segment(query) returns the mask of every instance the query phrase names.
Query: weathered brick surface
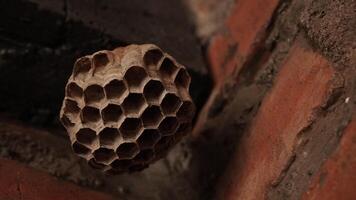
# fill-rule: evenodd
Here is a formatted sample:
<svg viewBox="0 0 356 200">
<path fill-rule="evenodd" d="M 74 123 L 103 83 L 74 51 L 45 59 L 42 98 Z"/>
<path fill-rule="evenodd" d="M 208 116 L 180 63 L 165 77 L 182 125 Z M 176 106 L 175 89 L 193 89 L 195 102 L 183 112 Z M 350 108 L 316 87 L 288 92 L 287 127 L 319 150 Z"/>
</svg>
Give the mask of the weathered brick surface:
<svg viewBox="0 0 356 200">
<path fill-rule="evenodd" d="M 250 56 L 251 56 L 254 49 L 264 34 L 273 14 L 274 11 L 278 5 L 279 0 L 270 0 L 266 1 L 260 0 L 254 1 L 244 0 L 236 1 L 236 2 L 230 16 L 225 20 L 225 26 L 221 32 L 212 38 L 208 51 L 208 57 L 210 62 L 212 74 L 216 82 L 220 82 L 221 81 L 230 74 L 240 69 L 245 60 Z"/>
<path fill-rule="evenodd" d="M 241 139 L 236 152 L 225 175 L 221 180 L 217 195 L 218 199 L 263 199 L 269 186 L 275 181 L 292 158 L 292 154 L 295 146 L 298 142 L 298 134 L 314 120 L 314 109 L 321 105 L 327 95 L 327 90 L 334 73 L 333 69 L 325 59 L 317 53 L 313 52 L 310 47 L 305 44 L 303 39 L 296 40 L 278 74 L 275 81 L 274 85 L 269 93 L 265 98 L 256 116 L 251 125 L 250 129 Z"/>
<path fill-rule="evenodd" d="M 356 198 L 356 191 L 355 189 L 356 183 L 356 118 L 355 116 L 354 119 L 348 126 L 345 131 L 338 148 L 334 154 L 328 159 L 318 174 L 318 175 L 313 178 L 309 191 L 304 195 L 303 199 L 308 200 L 314 200 L 318 199 L 329 200 L 338 199 L 347 200 L 351 200 Z"/>
<path fill-rule="evenodd" d="M 15 161 L 4 159 L 0 159 L 0 199 L 17 200 L 81 200 L 81 199 L 85 200 L 89 199 L 96 200 L 106 200 L 113 199 L 109 196 L 93 191 L 88 190 L 77 186 L 73 184 L 58 180 L 51 176 L 33 169 L 26 167 L 22 164 Z"/>
</svg>

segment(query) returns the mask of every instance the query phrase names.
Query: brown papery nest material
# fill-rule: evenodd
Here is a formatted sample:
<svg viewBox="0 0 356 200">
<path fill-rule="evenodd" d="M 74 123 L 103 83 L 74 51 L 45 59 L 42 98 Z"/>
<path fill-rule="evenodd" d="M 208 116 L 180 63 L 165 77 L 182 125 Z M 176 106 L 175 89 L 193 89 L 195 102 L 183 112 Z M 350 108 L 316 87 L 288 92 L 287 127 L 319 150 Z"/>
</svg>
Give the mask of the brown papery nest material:
<svg viewBox="0 0 356 200">
<path fill-rule="evenodd" d="M 189 88 L 191 79 L 185 67 L 177 63 L 175 59 L 154 45 L 148 44 L 144 45 L 133 45 L 118 48 L 112 51 L 104 50 L 78 59 L 74 66 L 73 72 L 66 86 L 65 96 L 60 114 L 60 118 L 69 135 L 74 152 L 81 157 L 87 160 L 90 166 L 110 174 L 114 174 L 137 171 L 145 168 L 151 163 L 163 157 L 171 147 L 181 140 L 191 129 L 195 108 L 189 93 Z"/>
</svg>

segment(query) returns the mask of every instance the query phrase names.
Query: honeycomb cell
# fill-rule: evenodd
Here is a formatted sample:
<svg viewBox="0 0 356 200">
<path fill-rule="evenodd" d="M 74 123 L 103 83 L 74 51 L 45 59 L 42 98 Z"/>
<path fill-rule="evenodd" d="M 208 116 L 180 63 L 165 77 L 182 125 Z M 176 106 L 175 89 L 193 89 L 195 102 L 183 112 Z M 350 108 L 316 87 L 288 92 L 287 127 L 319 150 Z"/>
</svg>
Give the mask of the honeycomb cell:
<svg viewBox="0 0 356 200">
<path fill-rule="evenodd" d="M 103 71 L 108 64 L 109 64 L 110 60 L 107 54 L 103 52 L 98 52 L 100 53 L 96 53 L 93 57 L 93 63 L 95 68 L 94 73 L 97 73 Z"/>
<path fill-rule="evenodd" d="M 89 71 L 91 70 L 91 62 L 90 58 L 86 57 L 81 57 L 83 58 L 79 58 L 74 65 L 73 74 L 74 78 L 81 78 L 87 76 Z"/>
<path fill-rule="evenodd" d="M 84 156 L 90 153 L 91 151 L 91 150 L 78 142 L 74 142 L 72 145 L 73 150 L 76 154 Z"/>
<path fill-rule="evenodd" d="M 109 163 L 116 158 L 116 152 L 115 154 L 114 150 L 106 148 L 100 148 L 96 150 L 93 153 L 95 160 L 100 163 L 107 164 Z"/>
<path fill-rule="evenodd" d="M 84 92 L 84 99 L 87 104 L 99 103 L 100 101 L 104 99 L 105 96 L 103 88 L 99 85 L 94 84 L 96 85 L 91 85 L 86 88 Z"/>
<path fill-rule="evenodd" d="M 70 114 L 74 114 L 74 115 L 79 113 L 80 111 L 80 109 L 76 101 L 70 100 L 71 99 L 66 99 L 65 101 L 64 112 Z"/>
<path fill-rule="evenodd" d="M 98 163 L 97 160 L 96 162 L 94 158 L 93 158 L 89 160 L 88 163 L 92 168 L 101 170 L 105 168 L 107 166 L 101 163 Z"/>
<path fill-rule="evenodd" d="M 78 141 L 79 142 L 86 145 L 91 146 L 94 142 L 96 138 L 96 132 L 93 130 L 89 128 L 82 128 L 77 132 L 76 137 Z"/>
<path fill-rule="evenodd" d="M 100 114 L 99 109 L 98 109 L 94 107 L 87 106 L 82 109 L 82 111 L 81 115 L 82 121 L 83 123 L 98 122 L 101 118 Z"/>
<path fill-rule="evenodd" d="M 162 122 L 161 122 L 159 126 L 159 130 L 162 135 L 170 135 L 174 134 L 177 129 L 179 125 L 178 121 L 176 117 L 172 117 L 168 116 L 170 117 L 165 117 Z"/>
<path fill-rule="evenodd" d="M 159 106 L 151 106 L 147 108 L 146 109 L 143 113 L 141 118 L 145 127 L 153 127 L 158 126 L 163 117 Z"/>
<path fill-rule="evenodd" d="M 181 103 L 181 102 L 180 98 L 176 95 L 171 93 L 167 93 L 169 94 L 166 94 L 162 101 L 161 106 L 162 110 L 164 114 L 175 114 L 178 109 Z"/>
<path fill-rule="evenodd" d="M 118 130 L 119 129 L 113 128 L 109 128 L 107 127 L 100 131 L 99 135 L 100 145 L 103 146 L 107 146 L 105 145 L 111 146 L 117 143 L 121 140 L 121 136 Z"/>
<path fill-rule="evenodd" d="M 178 73 L 175 79 L 175 81 L 174 81 L 177 87 L 182 87 L 188 90 L 189 90 L 189 86 L 191 81 L 190 77 L 187 71 L 183 68 L 181 68 Z"/>
<path fill-rule="evenodd" d="M 115 168 L 113 169 L 117 169 L 121 170 L 121 169 L 125 170 L 129 168 L 133 163 L 133 161 L 128 159 L 118 159 L 114 160 L 111 164 L 111 167 Z"/>
<path fill-rule="evenodd" d="M 154 156 L 154 151 L 151 149 L 144 149 L 146 150 L 142 150 L 135 156 L 134 160 L 138 162 L 143 163 L 148 162 L 152 160 Z"/>
<path fill-rule="evenodd" d="M 148 78 L 148 75 L 146 71 L 143 67 L 135 66 L 133 66 L 128 69 L 125 74 L 124 77 L 128 84 L 129 88 L 141 88 L 145 82 Z"/>
<path fill-rule="evenodd" d="M 127 88 L 124 82 L 120 80 L 115 79 L 111 81 L 105 86 L 105 90 L 106 96 L 108 99 L 112 99 L 117 100 L 121 99 L 121 98 L 127 90 Z"/>
<path fill-rule="evenodd" d="M 194 106 L 192 102 L 188 101 L 184 101 L 177 112 L 177 118 L 181 121 L 187 121 L 191 120 L 194 116 L 195 107 Z"/>
<path fill-rule="evenodd" d="M 152 50 L 148 50 L 145 54 L 143 59 L 146 66 L 148 66 L 150 68 L 157 66 L 158 62 L 160 61 L 163 56 L 163 54 L 161 50 L 157 49 L 150 49 Z"/>
<path fill-rule="evenodd" d="M 79 99 L 82 98 L 83 94 L 83 91 L 81 87 L 79 86 L 74 82 L 67 84 L 67 89 L 66 94 L 67 96 L 75 99 Z"/>
<path fill-rule="evenodd" d="M 101 111 L 102 115 L 103 121 L 105 124 L 114 123 L 118 122 L 120 118 L 121 118 L 123 113 L 121 107 L 119 105 L 113 104 L 109 104 Z"/>
<path fill-rule="evenodd" d="M 161 138 L 155 146 L 157 147 L 158 146 L 163 146 L 167 145 L 171 142 L 173 138 L 170 136 L 165 136 L 161 137 Z"/>
<path fill-rule="evenodd" d="M 122 124 L 121 123 L 120 131 L 124 139 L 129 138 L 129 139 L 133 138 L 137 138 L 135 137 L 138 136 L 141 131 L 143 127 L 141 120 L 136 118 L 126 118 Z"/>
<path fill-rule="evenodd" d="M 141 149 L 152 148 L 157 142 L 160 138 L 160 134 L 159 134 L 158 130 L 154 129 L 145 129 L 142 134 L 141 134 L 137 140 L 137 142 Z"/>
<path fill-rule="evenodd" d="M 65 115 L 63 115 L 60 120 L 61 120 L 61 121 L 64 127 L 65 126 L 67 128 L 74 127 L 75 124 Z"/>
<path fill-rule="evenodd" d="M 122 104 L 122 106 L 123 110 L 126 115 L 132 115 L 137 116 L 141 114 L 143 110 L 147 107 L 147 104 L 142 94 L 138 93 L 130 93 L 125 99 Z"/>
<path fill-rule="evenodd" d="M 144 95 L 147 101 L 151 103 L 159 104 L 160 100 L 161 97 L 164 91 L 164 87 L 161 82 L 162 81 L 156 80 L 151 80 L 145 85 L 144 90 Z"/>
<path fill-rule="evenodd" d="M 135 143 L 129 142 L 127 143 L 123 143 L 117 148 L 116 152 L 120 160 L 121 159 L 129 159 L 134 157 L 139 151 L 138 145 Z"/>
<path fill-rule="evenodd" d="M 171 59 L 166 57 L 163 61 L 160 67 L 159 66 L 159 70 L 161 74 L 164 78 L 173 79 L 173 78 L 177 72 L 179 68 L 177 67 Z"/>
</svg>

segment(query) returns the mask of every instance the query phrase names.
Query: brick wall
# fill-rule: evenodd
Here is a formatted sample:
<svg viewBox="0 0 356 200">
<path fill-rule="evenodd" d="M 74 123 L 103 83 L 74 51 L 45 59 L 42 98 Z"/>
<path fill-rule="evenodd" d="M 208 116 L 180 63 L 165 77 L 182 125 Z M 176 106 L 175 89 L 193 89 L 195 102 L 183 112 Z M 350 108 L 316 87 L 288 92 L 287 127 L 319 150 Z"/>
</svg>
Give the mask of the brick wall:
<svg viewBox="0 0 356 200">
<path fill-rule="evenodd" d="M 356 192 L 350 188 L 356 188 L 354 153 L 355 141 L 354 137 L 356 132 L 354 127 L 355 105 L 356 72 L 353 64 L 355 60 L 355 29 L 350 29 L 355 23 L 356 13 L 349 10 L 356 8 L 355 1 L 279 1 L 275 0 L 261 1 L 238 0 L 234 5 L 231 13 L 226 19 L 224 26 L 211 37 L 207 50 L 208 58 L 215 82 L 215 88 L 198 119 L 194 134 L 198 138 L 231 138 L 232 134 L 239 139 L 232 145 L 234 150 L 227 163 L 225 172 L 218 178 L 215 195 L 215 199 L 356 199 Z M 237 102 L 253 98 L 255 103 L 251 105 L 247 102 Z"/>
<path fill-rule="evenodd" d="M 192 65 L 193 72 L 203 71 L 201 78 L 193 77 L 193 92 L 200 103 L 205 102 L 201 90 L 206 84 L 199 80 L 208 80 L 202 59 L 204 53 L 215 86 L 197 118 L 193 134 L 192 144 L 183 144 L 176 149 L 176 153 L 140 174 L 128 175 L 108 178 L 85 168 L 70 152 L 66 142 L 57 138 L 49 145 L 55 153 L 51 153 L 47 148 L 32 148 L 32 141 L 48 139 L 50 134 L 46 132 L 42 137 L 34 137 L 40 130 L 7 128 L 3 119 L 1 138 L 11 137 L 21 132 L 17 137 L 27 140 L 22 144 L 20 139 L 0 141 L 0 145 L 11 147 L 8 156 L 23 163 L 0 158 L 0 199 L 110 199 L 109 193 L 123 198 L 142 199 L 222 199 L 356 199 L 355 159 L 356 115 L 355 109 L 356 99 L 356 43 L 356 2 L 352 0 L 255 0 L 183 0 L 188 5 L 195 5 L 190 9 L 196 17 L 198 35 L 206 48 L 202 48 L 191 31 L 191 25 L 177 0 L 177 7 L 162 0 L 159 7 L 157 3 L 143 4 L 139 1 L 98 7 L 93 0 L 83 7 L 78 0 L 60 2 L 57 7 L 43 0 L 22 1 L 24 12 L 20 12 L 27 19 L 17 23 L 20 18 L 10 10 L 17 8 L 16 3 L 2 7 L 7 17 L 0 20 L 9 33 L 0 32 L 1 36 L 9 39 L 2 43 L 21 49 L 24 42 L 35 46 L 26 45 L 40 58 L 50 54 L 45 60 L 31 65 L 33 57 L 18 59 L 23 53 L 14 55 L 15 64 L 2 73 L 7 79 L 17 72 L 22 65 L 27 67 L 18 78 L 8 82 L 4 77 L 3 92 L 17 85 L 21 78 L 20 90 L 12 90 L 4 95 L 3 106 L 26 111 L 34 107 L 30 102 L 37 101 L 36 105 L 51 104 L 50 111 L 57 115 L 58 93 L 65 80 L 65 74 L 71 70 L 69 63 L 85 49 L 90 50 L 135 42 L 154 42 L 178 55 L 184 64 Z M 32 35 L 19 30 L 32 26 L 26 21 L 36 21 L 44 16 L 51 16 L 40 27 L 51 27 L 47 30 L 37 29 Z M 94 187 L 95 181 L 87 185 L 81 183 L 85 175 L 105 181 L 103 186 Z M 28 147 L 30 152 L 35 151 L 36 158 L 28 158 L 26 152 L 21 151 L 20 145 Z M 37 55 L 38 44 L 53 49 L 49 52 L 44 51 Z M 54 67 L 47 66 L 48 59 L 61 61 Z M 53 160 L 64 157 L 71 162 L 53 162 Z M 13 29 L 6 27 L 10 22 L 21 28 Z M 136 23 L 131 23 L 127 16 L 136 16 Z M 83 38 L 82 32 L 95 31 Z M 60 49 L 57 45 L 66 47 L 66 40 L 70 48 Z M 48 87 L 37 89 L 45 82 Z M 175 25 L 187 21 L 180 28 Z M 11 43 L 19 39 L 21 45 Z M 25 91 L 34 91 L 30 97 Z M 120 13 L 120 9 L 131 11 Z M 39 161 L 31 164 L 30 159 Z M 64 31 L 67 35 L 58 37 Z M 13 101 L 15 95 L 20 101 Z M 120 29 L 110 29 L 120 25 Z M 51 44 L 54 40 L 61 44 Z M 92 189 L 77 186 L 90 186 Z M 173 14 L 178 18 L 170 19 Z M 54 23 L 59 18 L 60 24 Z"/>
</svg>

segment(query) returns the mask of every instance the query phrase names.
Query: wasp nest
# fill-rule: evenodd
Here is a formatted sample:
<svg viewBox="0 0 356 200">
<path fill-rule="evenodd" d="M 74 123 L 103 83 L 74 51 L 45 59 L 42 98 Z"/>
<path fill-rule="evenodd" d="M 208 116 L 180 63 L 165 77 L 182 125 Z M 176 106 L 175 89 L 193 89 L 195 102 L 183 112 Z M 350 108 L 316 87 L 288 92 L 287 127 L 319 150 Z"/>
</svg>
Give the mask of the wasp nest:
<svg viewBox="0 0 356 200">
<path fill-rule="evenodd" d="M 74 152 L 87 160 L 92 167 L 113 174 L 124 172 L 131 172 L 143 169 L 156 160 L 164 156 L 172 146 L 190 131 L 195 108 L 189 93 L 190 77 L 185 67 L 179 64 L 169 55 L 163 52 L 157 47 L 153 45 L 132 45 L 125 47 L 121 47 L 111 51 L 100 51 L 88 56 L 83 57 L 77 60 L 74 66 L 73 72 L 66 86 L 66 92 L 60 115 L 61 122 L 68 131 Z"/>
</svg>

